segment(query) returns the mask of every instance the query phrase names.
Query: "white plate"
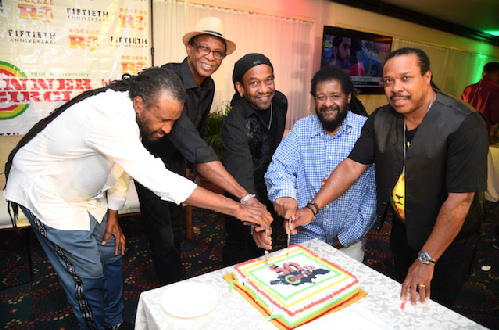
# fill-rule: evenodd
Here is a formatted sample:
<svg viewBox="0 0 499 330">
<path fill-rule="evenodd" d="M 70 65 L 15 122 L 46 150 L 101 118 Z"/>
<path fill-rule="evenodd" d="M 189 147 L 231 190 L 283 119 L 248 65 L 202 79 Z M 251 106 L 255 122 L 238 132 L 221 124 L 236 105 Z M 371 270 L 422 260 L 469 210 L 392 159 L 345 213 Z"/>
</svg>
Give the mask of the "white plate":
<svg viewBox="0 0 499 330">
<path fill-rule="evenodd" d="M 219 294 L 217 290 L 211 286 L 206 284 L 191 282 L 192 283 L 181 282 L 172 285 L 168 287 L 161 297 L 161 307 L 169 314 L 177 317 L 188 318 L 198 317 L 207 313 L 214 309 L 217 306 L 219 298 Z"/>
</svg>

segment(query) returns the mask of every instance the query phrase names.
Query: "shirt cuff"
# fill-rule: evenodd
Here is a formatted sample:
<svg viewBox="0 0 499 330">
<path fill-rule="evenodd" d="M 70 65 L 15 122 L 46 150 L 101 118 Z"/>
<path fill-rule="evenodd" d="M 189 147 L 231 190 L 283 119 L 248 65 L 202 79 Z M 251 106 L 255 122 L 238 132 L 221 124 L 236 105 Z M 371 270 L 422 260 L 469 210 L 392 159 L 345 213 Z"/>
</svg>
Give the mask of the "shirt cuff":
<svg viewBox="0 0 499 330">
<path fill-rule="evenodd" d="M 290 197 L 296 200 L 297 200 L 297 191 L 295 188 L 291 187 L 286 187 L 279 189 L 279 191 L 278 191 L 273 194 L 272 193 L 273 197 L 272 202 L 275 202 L 276 199 L 284 197 Z"/>
</svg>

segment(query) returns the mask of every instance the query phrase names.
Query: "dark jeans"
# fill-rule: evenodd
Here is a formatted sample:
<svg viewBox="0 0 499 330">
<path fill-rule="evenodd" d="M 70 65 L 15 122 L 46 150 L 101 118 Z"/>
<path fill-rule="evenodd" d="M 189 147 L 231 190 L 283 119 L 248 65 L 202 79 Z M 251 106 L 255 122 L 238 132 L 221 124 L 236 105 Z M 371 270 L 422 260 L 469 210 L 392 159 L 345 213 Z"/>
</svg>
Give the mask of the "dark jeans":
<svg viewBox="0 0 499 330">
<path fill-rule="evenodd" d="M 164 285 L 176 282 L 183 279 L 185 274 L 180 257 L 180 250 L 183 234 L 181 226 L 182 214 L 182 206 L 174 203 L 164 201 L 154 193 L 137 182 L 135 182 L 137 193 L 139 197 L 142 221 L 144 222 L 146 231 L 151 249 L 154 266 L 160 284 Z"/>
<path fill-rule="evenodd" d="M 431 299 L 449 308 L 451 308 L 459 293 L 460 289 L 466 280 L 470 272 L 474 257 L 475 257 L 479 234 L 477 233 L 468 237 L 453 242 L 442 255 L 435 265 L 434 274 L 431 284 Z M 407 243 L 406 227 L 394 218 L 390 241 L 391 249 L 394 259 L 397 280 L 402 283 L 407 275 L 409 268 L 417 258 L 418 251 L 411 248 Z"/>
</svg>

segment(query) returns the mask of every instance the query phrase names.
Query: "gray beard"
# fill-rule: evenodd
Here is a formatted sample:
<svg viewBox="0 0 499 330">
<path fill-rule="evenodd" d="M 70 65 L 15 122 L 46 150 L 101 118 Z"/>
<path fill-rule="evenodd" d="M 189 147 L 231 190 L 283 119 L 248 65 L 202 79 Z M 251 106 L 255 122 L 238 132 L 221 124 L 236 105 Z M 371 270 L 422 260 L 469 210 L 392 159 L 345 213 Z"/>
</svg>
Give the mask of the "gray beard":
<svg viewBox="0 0 499 330">
<path fill-rule="evenodd" d="M 331 132 L 335 131 L 338 127 L 342 125 L 343 122 L 346 117 L 349 110 L 350 109 L 346 108 L 341 111 L 339 111 L 337 115 L 334 119 L 330 120 L 325 119 L 325 118 L 322 113 L 317 109 L 316 108 L 316 113 L 320 122 L 321 122 L 323 129 L 327 131 Z"/>
</svg>

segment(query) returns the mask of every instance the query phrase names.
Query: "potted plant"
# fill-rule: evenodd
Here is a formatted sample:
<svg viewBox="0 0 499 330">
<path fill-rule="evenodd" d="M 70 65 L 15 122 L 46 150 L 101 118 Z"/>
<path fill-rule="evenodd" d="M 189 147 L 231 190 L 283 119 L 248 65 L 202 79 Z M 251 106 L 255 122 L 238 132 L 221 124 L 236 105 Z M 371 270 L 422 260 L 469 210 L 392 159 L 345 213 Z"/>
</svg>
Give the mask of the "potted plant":
<svg viewBox="0 0 499 330">
<path fill-rule="evenodd" d="M 222 104 L 214 111 L 210 112 L 207 119 L 205 127 L 205 134 L 204 138 L 207 144 L 214 149 L 220 161 L 222 161 L 223 154 L 222 149 L 222 129 L 224 120 L 227 116 L 231 109 L 230 102 L 227 101 Z M 213 192 L 223 194 L 224 190 L 208 181 L 199 174 L 198 179 L 199 185 Z"/>
<path fill-rule="evenodd" d="M 217 108 L 216 111 L 210 112 L 207 119 L 205 129 L 205 136 L 204 138 L 208 145 L 213 148 L 217 155 L 220 160 L 222 160 L 222 129 L 224 120 L 227 116 L 231 109 L 230 102 L 226 101 Z"/>
</svg>

